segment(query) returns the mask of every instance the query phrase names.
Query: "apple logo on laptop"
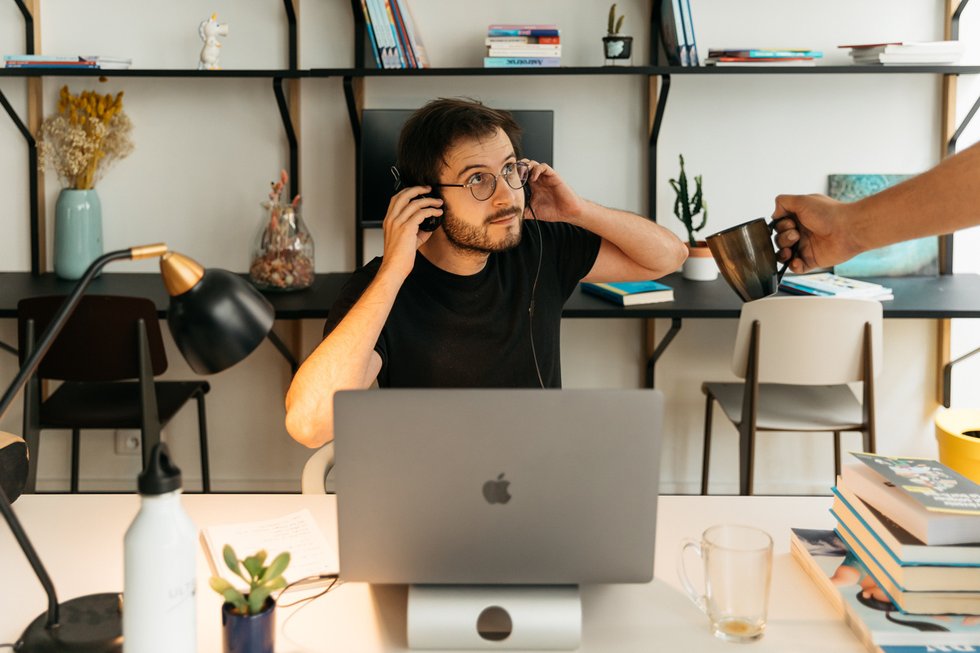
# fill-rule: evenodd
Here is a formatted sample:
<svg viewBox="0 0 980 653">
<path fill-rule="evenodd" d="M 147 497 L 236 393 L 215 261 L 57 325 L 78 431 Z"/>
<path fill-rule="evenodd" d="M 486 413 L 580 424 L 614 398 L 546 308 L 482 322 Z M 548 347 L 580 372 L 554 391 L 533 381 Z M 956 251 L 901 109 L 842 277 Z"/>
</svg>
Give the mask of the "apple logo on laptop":
<svg viewBox="0 0 980 653">
<path fill-rule="evenodd" d="M 484 497 L 489 504 L 496 504 L 494 503 L 506 504 L 511 498 L 508 488 L 510 481 L 504 480 L 505 473 L 501 473 L 495 480 L 489 480 L 484 484 L 482 489 Z"/>
</svg>

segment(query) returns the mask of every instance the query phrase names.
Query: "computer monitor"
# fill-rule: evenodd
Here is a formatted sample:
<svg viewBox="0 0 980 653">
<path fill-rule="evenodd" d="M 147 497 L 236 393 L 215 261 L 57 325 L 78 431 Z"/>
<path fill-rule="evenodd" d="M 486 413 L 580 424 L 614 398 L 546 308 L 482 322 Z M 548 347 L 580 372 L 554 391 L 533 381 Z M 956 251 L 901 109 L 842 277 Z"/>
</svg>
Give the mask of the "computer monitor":
<svg viewBox="0 0 980 653">
<path fill-rule="evenodd" d="M 361 178 L 362 182 L 361 193 L 362 220 L 367 223 L 380 223 L 384 218 L 390 200 L 395 191 L 395 181 L 390 169 L 396 162 L 398 141 L 403 125 L 415 110 L 401 109 L 364 110 L 361 125 Z M 510 112 L 522 129 L 522 152 L 524 156 L 540 162 L 553 163 L 553 126 L 554 112 L 549 110 L 517 110 Z"/>
<path fill-rule="evenodd" d="M 651 581 L 653 569 L 663 398 L 656 390 L 387 389 L 337 392 L 334 408 L 340 575 L 343 580 L 382 584 L 563 585 Z"/>
</svg>

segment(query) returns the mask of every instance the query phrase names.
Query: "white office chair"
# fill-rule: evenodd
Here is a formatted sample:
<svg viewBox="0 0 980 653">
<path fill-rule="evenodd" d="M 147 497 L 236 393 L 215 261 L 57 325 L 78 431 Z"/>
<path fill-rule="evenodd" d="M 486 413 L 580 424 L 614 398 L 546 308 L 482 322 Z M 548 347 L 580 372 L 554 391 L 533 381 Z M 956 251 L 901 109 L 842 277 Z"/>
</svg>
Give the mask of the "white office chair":
<svg viewBox="0 0 980 653">
<path fill-rule="evenodd" d="M 864 451 L 875 452 L 874 377 L 880 371 L 882 328 L 882 305 L 873 300 L 820 297 L 785 297 L 779 296 L 747 303 L 743 307 L 738 326 L 732 368 L 743 383 L 706 382 L 702 386 L 706 402 L 701 494 L 707 494 L 713 401 L 717 401 L 725 415 L 739 430 L 739 494 L 752 494 L 756 431 L 825 431 L 834 433 L 835 473 L 840 474 L 840 434 L 844 431 L 859 431 L 864 434 Z M 863 381 L 863 401 L 859 402 L 846 384 Z"/>
<path fill-rule="evenodd" d="M 306 494 L 335 494 L 335 484 L 331 474 L 334 464 L 334 447 L 333 442 L 329 442 L 314 453 L 304 466 L 301 479 L 301 493 Z"/>
</svg>

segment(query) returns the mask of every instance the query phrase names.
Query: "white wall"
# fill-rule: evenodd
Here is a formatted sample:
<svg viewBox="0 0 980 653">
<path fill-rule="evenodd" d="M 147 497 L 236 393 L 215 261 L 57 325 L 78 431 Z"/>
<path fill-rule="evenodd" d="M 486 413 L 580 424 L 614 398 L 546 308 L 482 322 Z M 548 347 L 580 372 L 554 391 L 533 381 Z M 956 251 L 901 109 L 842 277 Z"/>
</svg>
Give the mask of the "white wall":
<svg viewBox="0 0 980 653">
<path fill-rule="evenodd" d="M 668 177 L 676 173 L 677 153 L 684 152 L 690 173 L 703 174 L 711 207 L 710 232 L 770 212 L 776 193 L 824 191 L 827 174 L 839 172 L 919 172 L 938 162 L 939 80 L 929 75 L 748 76 L 674 76 L 660 141 L 657 215 L 680 235 L 683 226 L 672 217 Z M 136 152 L 111 170 L 100 186 L 107 249 L 160 240 L 208 265 L 244 271 L 268 183 L 286 163 L 287 153 L 269 80 L 127 79 L 46 79 L 46 110 L 51 112 L 57 87 L 67 82 L 72 89 L 126 90 L 125 105 L 135 125 Z M 436 96 L 472 96 L 499 107 L 555 110 L 555 167 L 586 198 L 646 214 L 646 78 L 596 77 L 484 77 L 366 80 L 366 106 L 412 108 Z M 110 0 L 42 0 L 42 42 L 45 53 L 126 54 L 140 67 L 193 67 L 200 47 L 195 26 L 212 10 L 232 26 L 220 55 L 225 68 L 277 68 L 286 66 L 285 21 L 280 3 L 174 0 L 164 12 L 149 4 Z M 693 0 L 699 47 L 752 45 L 821 48 L 829 59 L 845 60 L 837 43 L 940 39 L 943 3 L 917 0 L 828 0 L 822 3 L 787 3 L 774 0 Z M 214 484 L 219 489 L 293 489 L 308 451 L 291 442 L 282 426 L 282 398 L 289 376 L 277 354 L 267 345 L 243 364 L 213 378 L 208 401 Z M 303 80 L 301 133 L 304 216 L 316 239 L 318 272 L 353 268 L 353 146 L 340 79 Z M 598 65 L 608 3 L 583 0 L 495 1 L 413 0 L 412 7 L 435 66 L 479 66 L 485 26 L 492 22 L 559 22 L 566 65 Z M 703 411 L 700 381 L 727 378 L 734 320 L 689 320 L 661 362 L 656 374 L 669 403 L 662 472 L 664 491 L 694 491 L 698 485 Z M 879 449 L 888 453 L 933 454 L 931 419 L 934 409 L 935 327 L 931 321 L 889 320 L 886 325 L 884 371 L 879 382 Z M 641 324 L 632 320 L 567 320 L 563 328 L 563 362 L 566 387 L 634 387 L 640 384 L 642 365 Z M 774 435 L 762 435 L 757 464 L 759 492 L 821 492 L 833 478 L 829 436 Z M 26 146 L 8 120 L 0 122 L 0 170 L 7 188 L 0 252 L 0 270 L 28 270 Z M 354 60 L 350 10 L 347 0 L 306 0 L 300 4 L 302 68 L 350 66 Z M 97 480 L 88 487 L 129 487 L 138 466 L 135 458 L 113 455 L 111 433 L 87 438 L 82 454 L 83 478 Z M 165 431 L 193 488 L 197 479 L 196 420 L 190 407 Z M 716 424 L 713 490 L 732 491 L 736 482 L 735 429 Z M 39 470 L 42 487 L 63 487 L 67 472 L 67 438 L 47 433 Z M 637 53 L 648 51 L 648 0 L 620 0 Z M 0 51 L 23 50 L 20 15 L 12 3 L 0 6 Z M 964 17 L 961 37 L 970 44 L 969 62 L 980 62 L 980 14 L 971 6 Z M 956 405 L 968 405 L 980 361 L 956 373 Z M 0 88 L 25 116 L 24 81 L 2 78 Z M 957 266 L 977 257 L 977 235 L 964 234 L 957 241 Z M 980 92 L 976 79 L 960 80 L 960 118 Z M 303 323 L 304 351 L 314 348 L 323 323 L 318 320 Z M 169 378 L 192 375 L 171 348 Z M 980 338 L 957 327 L 957 348 L 972 349 Z M 16 342 L 13 320 L 0 320 L 0 340 Z M 59 185 L 51 174 L 47 180 L 48 222 Z M 0 426 L 18 433 L 21 411 L 13 409 Z M 0 357 L 0 384 L 12 378 L 12 357 Z M 369 255 L 380 252 L 379 232 L 368 232 Z M 964 146 L 979 139 L 976 125 L 961 139 Z M 128 265 L 127 270 L 153 270 L 149 262 Z"/>
</svg>

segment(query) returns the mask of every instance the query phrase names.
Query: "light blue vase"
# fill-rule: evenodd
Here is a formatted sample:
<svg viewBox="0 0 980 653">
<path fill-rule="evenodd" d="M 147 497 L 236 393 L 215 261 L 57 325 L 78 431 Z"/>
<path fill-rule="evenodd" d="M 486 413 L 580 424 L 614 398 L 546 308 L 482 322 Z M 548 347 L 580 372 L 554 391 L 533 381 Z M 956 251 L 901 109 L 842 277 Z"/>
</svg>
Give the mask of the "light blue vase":
<svg viewBox="0 0 980 653">
<path fill-rule="evenodd" d="M 54 269 L 57 276 L 64 279 L 79 279 L 90 264 L 103 253 L 102 222 L 101 218 L 102 214 L 100 199 L 94 189 L 86 190 L 64 189 L 59 195 L 55 209 L 54 255 Z"/>
</svg>

